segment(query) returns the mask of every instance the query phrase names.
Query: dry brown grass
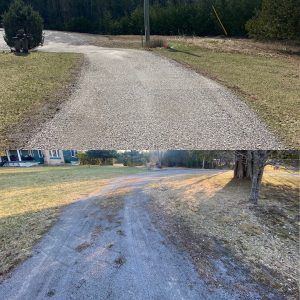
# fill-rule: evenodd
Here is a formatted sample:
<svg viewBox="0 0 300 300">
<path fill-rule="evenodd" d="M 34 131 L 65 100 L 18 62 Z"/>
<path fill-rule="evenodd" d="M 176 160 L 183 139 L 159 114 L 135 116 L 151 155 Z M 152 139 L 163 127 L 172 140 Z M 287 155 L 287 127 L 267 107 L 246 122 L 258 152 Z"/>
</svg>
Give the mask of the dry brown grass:
<svg viewBox="0 0 300 300">
<path fill-rule="evenodd" d="M 299 148 L 300 121 L 299 117 L 300 105 L 299 93 L 300 79 L 298 70 L 300 69 L 300 61 L 299 56 L 285 55 L 279 53 L 274 50 L 270 51 L 252 49 L 248 51 L 248 48 L 237 48 L 233 50 L 228 47 L 222 48 L 222 44 L 217 43 L 214 47 L 210 48 L 199 43 L 172 42 L 173 48 L 169 50 L 165 49 L 156 50 L 156 52 L 190 67 L 196 71 L 217 81 L 226 86 L 230 89 L 248 104 L 258 115 L 281 139 L 287 148 Z"/>
<path fill-rule="evenodd" d="M 104 188 L 108 183 L 110 178 L 128 174 L 141 172 L 143 169 L 133 168 L 99 167 L 78 166 L 80 167 L 44 167 L 24 169 L 6 168 L 0 169 L 0 259 L 0 279 L 20 262 L 31 255 L 32 247 L 53 224 L 57 220 L 59 213 L 63 207 L 80 199 L 93 196 Z M 119 193 L 125 192 L 120 190 Z"/>
<path fill-rule="evenodd" d="M 142 38 L 141 36 L 123 35 L 109 36 L 111 35 L 106 35 L 104 36 L 97 36 L 95 43 L 96 46 L 114 48 L 119 48 L 138 49 L 142 49 Z"/>
<path fill-rule="evenodd" d="M 212 257 L 217 258 L 224 255 L 224 251 L 228 251 L 226 255 L 235 257 L 250 273 L 254 280 L 276 289 L 291 299 L 297 296 L 299 285 L 298 277 L 299 255 L 299 187 L 300 181 L 299 176 L 280 171 L 276 172 L 266 172 L 258 208 L 252 210 L 248 205 L 247 196 L 250 190 L 249 182 L 232 180 L 232 172 L 227 172 L 213 176 L 191 176 L 181 179 L 177 179 L 152 185 L 149 192 L 153 200 L 152 208 L 158 220 L 167 219 L 167 225 L 160 224 L 172 240 L 180 243 L 182 247 L 189 251 L 200 273 L 213 282 L 218 280 L 214 276 L 215 271 L 214 267 L 210 262 Z"/>
<path fill-rule="evenodd" d="M 250 39 L 241 39 L 200 37 L 170 36 L 165 36 L 153 35 L 150 39 L 163 41 L 167 43 L 177 42 L 186 43 L 206 49 L 217 51 L 225 51 L 235 53 L 240 53 L 263 56 L 281 56 L 300 55 L 300 46 L 299 44 L 283 42 L 261 42 Z M 96 37 L 96 45 L 101 47 L 124 48 L 142 49 L 143 47 L 142 40 L 144 37 L 137 35 L 102 35 Z"/>
<path fill-rule="evenodd" d="M 20 142 L 19 140 L 13 141 L 11 135 L 17 133 L 21 137 L 31 132 L 33 127 L 40 124 L 46 117 L 50 117 L 57 112 L 60 104 L 64 101 L 67 96 L 67 91 L 66 87 L 75 80 L 81 65 L 82 57 L 80 54 L 56 53 L 48 53 L 34 52 L 27 56 L 19 56 L 9 53 L 0 53 L 0 133 L 1 137 L 0 142 L 0 147 L 5 149 L 11 144 Z"/>
<path fill-rule="evenodd" d="M 217 38 L 201 37 L 203 38 L 195 37 L 179 37 L 176 39 L 173 38 L 169 41 L 175 41 L 187 43 L 201 48 L 216 51 L 221 51 L 235 53 L 241 53 L 251 55 L 274 57 L 284 56 L 299 55 L 300 53 L 300 44 L 289 42 L 262 42 L 251 39 L 227 38 Z"/>
</svg>

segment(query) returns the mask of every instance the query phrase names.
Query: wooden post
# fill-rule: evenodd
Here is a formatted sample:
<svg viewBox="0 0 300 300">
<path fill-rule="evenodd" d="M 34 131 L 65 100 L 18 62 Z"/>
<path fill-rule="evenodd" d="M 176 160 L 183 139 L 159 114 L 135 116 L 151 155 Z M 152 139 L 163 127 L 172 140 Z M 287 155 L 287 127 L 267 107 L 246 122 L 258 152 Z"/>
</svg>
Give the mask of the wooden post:
<svg viewBox="0 0 300 300">
<path fill-rule="evenodd" d="M 145 33 L 145 37 L 146 47 L 149 48 L 150 46 L 150 7 L 149 0 L 144 0 L 144 17 Z"/>
</svg>

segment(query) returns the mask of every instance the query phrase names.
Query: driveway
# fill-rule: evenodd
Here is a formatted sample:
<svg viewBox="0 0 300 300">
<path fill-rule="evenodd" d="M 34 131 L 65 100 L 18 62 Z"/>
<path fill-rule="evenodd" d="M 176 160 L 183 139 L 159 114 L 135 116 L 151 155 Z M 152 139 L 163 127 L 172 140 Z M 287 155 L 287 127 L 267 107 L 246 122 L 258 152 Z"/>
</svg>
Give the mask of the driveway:
<svg viewBox="0 0 300 300">
<path fill-rule="evenodd" d="M 85 34 L 46 31 L 45 45 L 39 51 L 68 52 L 84 53 L 85 61 L 81 75 L 73 93 L 53 119 L 43 124 L 24 148 L 100 149 L 233 149 L 254 149 L 259 148 L 278 149 L 281 145 L 277 138 L 271 133 L 250 108 L 226 88 L 215 82 L 175 62 L 146 51 L 123 49 L 110 49 L 93 46 L 96 36 Z"/>
<path fill-rule="evenodd" d="M 59 220 L 43 238 L 35 248 L 33 256 L 20 265 L 0 286 L 0 299 L 61 299 L 168 299 L 172 300 L 181 299 L 259 299 L 258 288 L 248 277 L 230 279 L 229 283 L 240 283 L 233 286 L 241 286 L 241 290 L 230 288 L 231 284 L 226 288 L 208 286 L 199 276 L 195 270 L 189 256 L 184 252 L 176 248 L 157 227 L 148 208 L 149 198 L 146 188 L 150 183 L 167 178 L 199 174 L 213 174 L 217 171 L 189 170 L 174 170 L 159 171 L 121 177 L 112 180 L 102 192 L 95 196 L 80 200 L 64 209 Z M 227 276 L 224 268 L 223 279 Z M 236 275 L 241 272 L 236 269 Z"/>
</svg>

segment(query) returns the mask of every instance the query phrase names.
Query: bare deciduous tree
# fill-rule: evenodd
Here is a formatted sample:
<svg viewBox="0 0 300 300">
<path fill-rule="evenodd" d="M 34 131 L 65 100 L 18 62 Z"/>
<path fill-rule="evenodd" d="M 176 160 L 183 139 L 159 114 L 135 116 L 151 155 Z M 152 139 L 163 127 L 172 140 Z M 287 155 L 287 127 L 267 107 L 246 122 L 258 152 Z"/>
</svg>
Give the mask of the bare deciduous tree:
<svg viewBox="0 0 300 300">
<path fill-rule="evenodd" d="M 263 150 L 250 151 L 244 150 L 236 151 L 235 154 L 236 160 L 234 172 L 234 177 L 238 179 L 251 179 L 251 190 L 249 198 L 250 204 L 257 205 L 264 169 L 266 163 L 271 151 Z"/>
</svg>

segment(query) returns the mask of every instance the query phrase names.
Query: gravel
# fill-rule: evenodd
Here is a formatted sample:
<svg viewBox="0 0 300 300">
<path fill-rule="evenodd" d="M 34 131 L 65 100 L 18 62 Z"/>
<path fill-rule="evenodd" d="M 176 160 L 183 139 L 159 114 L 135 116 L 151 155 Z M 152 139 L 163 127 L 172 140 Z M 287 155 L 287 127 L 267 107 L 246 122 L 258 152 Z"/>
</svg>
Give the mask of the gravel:
<svg viewBox="0 0 300 300">
<path fill-rule="evenodd" d="M 282 148 L 281 143 L 266 127 L 251 109 L 223 86 L 177 63 L 158 56 L 148 51 L 102 48 L 91 45 L 95 42 L 95 36 L 91 35 L 46 31 L 45 46 L 39 50 L 43 51 L 66 52 L 76 52 L 85 54 L 85 62 L 81 76 L 70 98 L 66 100 L 54 118 L 43 124 L 39 130 L 34 130 L 32 139 L 23 148 L 102 149 L 248 149 L 257 149 L 261 148 L 276 149 Z M 0 41 L 0 49 L 5 46 Z"/>
<path fill-rule="evenodd" d="M 143 189 L 145 185 L 154 180 L 160 180 L 166 176 L 178 176 L 195 173 L 199 175 L 200 171 L 167 170 L 124 177 L 113 179 L 106 189 L 96 196 L 80 200 L 64 209 L 59 220 L 43 238 L 35 248 L 33 255 L 15 270 L 0 286 L 0 299 L 46 299 L 50 297 L 54 299 L 224 299 L 239 299 L 234 295 L 230 295 L 225 291 L 218 288 L 210 289 L 198 276 L 188 255 L 176 249 L 174 245 L 167 243 L 164 237 L 153 223 L 146 208 L 149 200 Z M 111 193 L 128 186 L 133 189 L 129 193 L 119 197 L 116 201 L 122 201 L 122 205 L 112 205 L 110 210 L 110 206 L 101 205 Z"/>
</svg>

